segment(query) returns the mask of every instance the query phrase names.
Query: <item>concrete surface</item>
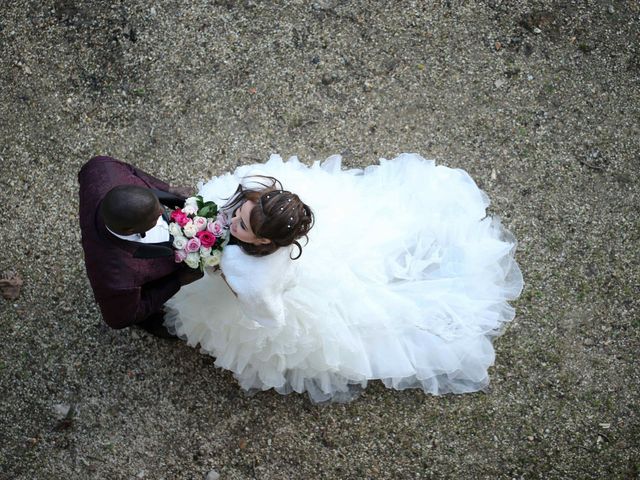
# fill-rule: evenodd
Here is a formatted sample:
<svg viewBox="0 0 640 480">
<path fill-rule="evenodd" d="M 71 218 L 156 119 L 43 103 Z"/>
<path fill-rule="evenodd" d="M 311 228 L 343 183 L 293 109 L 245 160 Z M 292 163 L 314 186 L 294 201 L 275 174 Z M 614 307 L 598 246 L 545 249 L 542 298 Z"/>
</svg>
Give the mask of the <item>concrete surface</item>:
<svg viewBox="0 0 640 480">
<path fill-rule="evenodd" d="M 0 300 L 0 479 L 203 479 L 213 471 L 225 479 L 638 478 L 640 468 L 639 371 L 637 357 L 640 344 L 639 296 L 640 4 L 635 0 L 590 1 L 397 1 L 293 0 L 286 2 L 251 0 L 146 1 L 3 0 L 0 4 L 0 113 L 1 271 L 16 270 L 26 281 L 17 301 Z M 374 382 L 358 400 L 346 405 L 313 406 L 305 397 L 268 392 L 246 398 L 228 373 L 214 368 L 211 359 L 181 343 L 162 341 L 136 330 L 110 331 L 102 323 L 84 273 L 77 220 L 77 169 L 94 154 L 105 154 L 129 161 L 174 183 L 190 184 L 243 163 L 266 160 L 269 154 L 298 155 L 305 163 L 341 152 L 348 166 L 363 166 L 409 150 L 470 172 L 492 199 L 492 208 L 519 239 L 518 259 L 526 281 L 516 320 L 496 343 L 497 357 L 489 392 L 458 396 L 432 397 L 416 391 L 394 392 Z"/>
</svg>

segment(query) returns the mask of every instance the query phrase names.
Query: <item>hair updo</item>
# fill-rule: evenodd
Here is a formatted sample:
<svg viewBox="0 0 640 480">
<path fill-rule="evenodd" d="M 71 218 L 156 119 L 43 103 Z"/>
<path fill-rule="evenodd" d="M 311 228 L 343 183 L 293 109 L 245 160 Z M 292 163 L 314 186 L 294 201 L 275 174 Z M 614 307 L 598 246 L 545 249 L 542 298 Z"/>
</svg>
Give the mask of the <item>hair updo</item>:
<svg viewBox="0 0 640 480">
<path fill-rule="evenodd" d="M 241 183 L 234 194 L 223 208 L 231 213 L 241 206 L 247 199 L 252 201 L 257 205 L 251 210 L 249 222 L 252 230 L 257 237 L 268 239 L 271 243 L 256 245 L 247 243 L 236 239 L 241 248 L 248 254 L 256 256 L 263 256 L 273 253 L 279 248 L 294 245 L 298 248 L 298 254 L 291 259 L 298 259 L 302 253 L 302 247 L 298 240 L 304 237 L 308 241 L 307 235 L 314 223 L 314 215 L 310 208 L 294 193 L 284 190 L 280 181 L 273 177 L 267 176 L 254 176 L 250 179 L 257 188 L 244 187 Z"/>
</svg>

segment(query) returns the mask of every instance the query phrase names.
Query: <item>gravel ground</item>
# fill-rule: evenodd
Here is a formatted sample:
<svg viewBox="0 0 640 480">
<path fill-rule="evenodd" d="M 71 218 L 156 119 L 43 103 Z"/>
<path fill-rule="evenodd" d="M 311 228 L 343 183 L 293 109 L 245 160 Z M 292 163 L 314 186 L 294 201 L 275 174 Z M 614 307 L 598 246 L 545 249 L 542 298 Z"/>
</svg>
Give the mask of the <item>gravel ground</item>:
<svg viewBox="0 0 640 480">
<path fill-rule="evenodd" d="M 639 370 L 636 357 L 640 344 L 638 305 L 640 275 L 638 157 L 640 149 L 640 6 L 637 0 L 591 1 L 443 1 L 249 0 L 147 1 L 2 0 L 0 7 L 0 181 L 3 208 L 0 271 L 17 270 L 26 281 L 16 301 L 0 300 L 0 389 L 0 479 L 204 479 L 212 469 L 223 479 L 498 478 L 640 478 Z M 304 396 L 267 393 L 245 397 L 228 373 L 214 368 L 212 359 L 179 342 L 162 341 L 136 330 L 112 331 L 103 325 L 85 275 L 77 219 L 77 169 L 93 155 L 104 154 L 128 161 L 173 183 L 190 184 L 248 161 L 266 160 L 269 154 L 298 155 L 305 163 L 341 152 L 348 166 L 361 166 L 410 150 L 469 171 L 492 199 L 492 209 L 519 238 L 518 258 L 527 286 L 516 306 L 519 316 L 496 343 L 497 357 L 489 392 L 436 398 L 416 391 L 392 392 L 375 382 L 352 404 L 314 406 Z"/>
</svg>

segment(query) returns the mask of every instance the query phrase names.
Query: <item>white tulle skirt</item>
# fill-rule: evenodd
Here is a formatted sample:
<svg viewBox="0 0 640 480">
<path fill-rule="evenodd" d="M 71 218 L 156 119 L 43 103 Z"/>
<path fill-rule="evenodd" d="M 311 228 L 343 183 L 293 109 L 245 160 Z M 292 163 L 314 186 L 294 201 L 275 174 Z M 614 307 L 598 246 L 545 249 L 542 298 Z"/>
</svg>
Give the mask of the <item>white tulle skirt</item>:
<svg viewBox="0 0 640 480">
<path fill-rule="evenodd" d="M 495 362 L 492 341 L 516 312 L 507 302 L 518 297 L 524 281 L 514 258 L 515 240 L 496 218 L 486 217 L 487 198 L 465 171 L 439 166 L 414 154 L 403 154 L 394 159 L 363 169 L 342 170 L 339 156 L 308 167 L 293 158 L 286 162 L 274 155 L 266 164 L 246 165 L 199 186 L 204 199 L 220 202 L 229 197 L 243 177 L 258 173 L 274 176 L 312 208 L 317 219 L 301 258 L 295 261 L 291 284 L 283 293 L 285 324 L 269 329 L 246 317 L 234 296 L 218 275 L 209 276 L 181 290 L 168 304 L 167 325 L 192 345 L 215 357 L 217 366 L 232 371 L 242 388 L 249 390 L 274 389 L 281 393 L 307 392 L 314 402 L 350 400 L 353 391 L 366 386 L 368 380 L 379 379 L 388 387 L 398 389 L 418 387 L 431 394 L 476 392 L 489 383 L 488 368 Z"/>
</svg>

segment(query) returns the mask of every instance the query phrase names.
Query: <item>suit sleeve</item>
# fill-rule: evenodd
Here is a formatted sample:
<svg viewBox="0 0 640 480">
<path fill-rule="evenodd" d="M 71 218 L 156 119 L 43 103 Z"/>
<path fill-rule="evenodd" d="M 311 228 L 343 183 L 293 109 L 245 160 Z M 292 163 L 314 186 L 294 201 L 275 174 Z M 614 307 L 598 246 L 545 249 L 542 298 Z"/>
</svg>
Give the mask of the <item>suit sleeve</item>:
<svg viewBox="0 0 640 480">
<path fill-rule="evenodd" d="M 150 282 L 140 287 L 109 291 L 105 296 L 96 291 L 96 297 L 105 321 L 111 328 L 120 329 L 143 321 L 151 314 L 159 311 L 167 300 L 177 293 L 180 288 L 177 274 L 172 274 L 166 277 Z"/>
<path fill-rule="evenodd" d="M 135 176 L 141 179 L 152 188 L 154 188 L 166 192 L 168 192 L 170 185 L 167 183 L 137 168 L 132 166 Z"/>
<path fill-rule="evenodd" d="M 81 169 L 79 173 L 79 178 L 80 184 L 93 182 L 101 185 L 105 185 L 104 193 L 114 186 L 128 184 L 139 185 L 141 181 L 147 187 L 168 192 L 171 185 L 142 170 L 132 165 L 110 157 L 104 156 L 97 156 L 89 160 Z"/>
</svg>

